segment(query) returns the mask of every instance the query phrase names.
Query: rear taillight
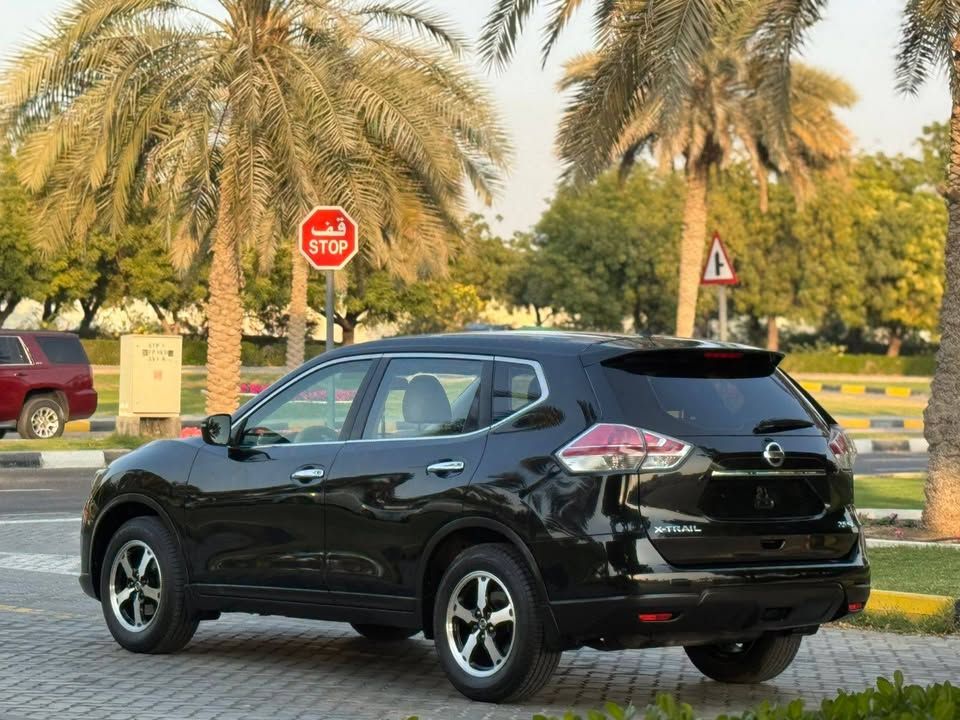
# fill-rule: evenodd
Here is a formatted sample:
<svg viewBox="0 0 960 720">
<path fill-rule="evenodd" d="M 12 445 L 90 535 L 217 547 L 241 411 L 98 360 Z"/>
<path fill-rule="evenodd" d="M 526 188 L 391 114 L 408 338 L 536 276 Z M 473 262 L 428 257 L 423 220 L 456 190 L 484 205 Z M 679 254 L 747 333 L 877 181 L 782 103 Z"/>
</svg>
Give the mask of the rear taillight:
<svg viewBox="0 0 960 720">
<path fill-rule="evenodd" d="M 852 471 L 857 455 L 856 447 L 854 443 L 839 426 L 832 426 L 828 443 L 829 447 L 833 454 L 837 465 L 841 469 L 847 471 Z"/>
<path fill-rule="evenodd" d="M 633 472 L 642 470 L 655 471 L 670 470 L 680 465 L 692 449 L 692 446 L 679 440 L 643 429 L 620 424 L 601 423 L 591 427 L 557 452 L 558 459 L 570 472 L 577 473 L 606 472 L 617 471 Z"/>
</svg>

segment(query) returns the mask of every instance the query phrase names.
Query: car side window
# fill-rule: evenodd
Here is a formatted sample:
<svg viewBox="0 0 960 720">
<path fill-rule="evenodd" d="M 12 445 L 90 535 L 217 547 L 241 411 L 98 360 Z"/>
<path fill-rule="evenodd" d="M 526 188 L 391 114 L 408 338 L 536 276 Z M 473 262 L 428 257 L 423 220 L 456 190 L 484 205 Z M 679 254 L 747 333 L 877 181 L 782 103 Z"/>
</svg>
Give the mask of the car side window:
<svg viewBox="0 0 960 720">
<path fill-rule="evenodd" d="M 364 380 L 372 365 L 370 359 L 335 364 L 313 372 L 284 389 L 255 411 L 246 419 L 238 445 L 247 446 L 302 444 L 340 441 L 345 421 L 356 399 Z"/>
<path fill-rule="evenodd" d="M 481 360 L 424 357 L 420 358 L 398 358 L 391 360 L 380 384 L 363 431 L 362 439 L 436 437 L 460 434 L 478 429 L 483 364 Z"/>
<path fill-rule="evenodd" d="M 495 423 L 508 417 L 539 400 L 543 391 L 535 367 L 529 364 L 498 360 L 495 365 L 494 378 L 492 419 Z"/>
<path fill-rule="evenodd" d="M 5 336 L 0 338 L 0 365 L 17 365 L 30 364 L 20 339 L 14 336 Z"/>
</svg>

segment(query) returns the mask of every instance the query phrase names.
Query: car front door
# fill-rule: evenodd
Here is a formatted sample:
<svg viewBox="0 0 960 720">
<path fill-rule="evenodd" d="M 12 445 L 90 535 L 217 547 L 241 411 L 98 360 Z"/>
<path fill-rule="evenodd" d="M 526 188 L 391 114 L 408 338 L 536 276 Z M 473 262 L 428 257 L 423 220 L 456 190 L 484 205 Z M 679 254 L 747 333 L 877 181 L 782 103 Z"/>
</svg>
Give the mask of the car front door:
<svg viewBox="0 0 960 720">
<path fill-rule="evenodd" d="M 480 357 L 396 356 L 383 359 L 376 393 L 371 389 L 351 438 L 337 458 L 332 477 L 325 482 L 325 513 L 328 587 L 332 593 L 342 593 L 342 601 L 362 606 L 414 609 L 417 571 L 427 542 L 436 530 L 459 515 L 463 494 L 480 462 L 486 442 L 490 411 L 489 390 L 493 359 Z"/>
<path fill-rule="evenodd" d="M 5 335 L 0 337 L 0 427 L 14 427 L 21 411 L 29 378 L 30 361 L 25 348 L 19 336 Z"/>
<path fill-rule="evenodd" d="M 193 582 L 209 587 L 204 592 L 237 593 L 240 587 L 271 593 L 275 589 L 318 591 L 324 590 L 324 534 L 322 504 L 325 480 L 352 426 L 361 397 L 378 358 L 344 359 L 306 370 L 303 374 L 269 391 L 266 399 L 236 420 L 229 447 L 203 445 L 192 468 L 184 504 L 185 522 L 193 568 Z"/>
</svg>

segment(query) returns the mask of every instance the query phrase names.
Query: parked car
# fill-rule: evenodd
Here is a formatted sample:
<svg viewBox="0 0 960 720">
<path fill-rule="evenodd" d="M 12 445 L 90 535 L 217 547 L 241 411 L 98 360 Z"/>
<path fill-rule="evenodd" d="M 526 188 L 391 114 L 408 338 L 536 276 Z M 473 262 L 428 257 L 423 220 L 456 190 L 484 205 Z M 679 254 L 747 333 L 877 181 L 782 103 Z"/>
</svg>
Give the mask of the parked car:
<svg viewBox="0 0 960 720">
<path fill-rule="evenodd" d="M 781 354 L 739 346 L 660 337 L 514 332 L 399 338 L 340 349 L 306 363 L 234 413 L 207 418 L 202 438 L 155 442 L 114 462 L 97 476 L 82 519 L 82 588 L 101 603 L 107 625 L 119 645 L 136 652 L 161 653 L 182 649 L 201 622 L 233 611 L 345 621 L 373 642 L 401 641 L 421 631 L 435 643 L 440 663 L 455 687 L 473 700 L 500 701 L 528 696 L 548 681 L 564 650 L 585 646 L 613 649 L 682 645 L 697 668 L 720 682 L 751 683 L 772 679 L 791 664 L 805 635 L 863 608 L 869 593 L 869 571 L 853 500 L 853 446 L 829 415 L 778 367 Z"/>
<path fill-rule="evenodd" d="M 62 435 L 67 420 L 87 419 L 96 411 L 98 398 L 89 361 L 77 336 L 72 334 L 46 331 L 20 331 L 0 330 L 0 437 L 14 427 L 22 438 L 49 439 Z"/>
</svg>

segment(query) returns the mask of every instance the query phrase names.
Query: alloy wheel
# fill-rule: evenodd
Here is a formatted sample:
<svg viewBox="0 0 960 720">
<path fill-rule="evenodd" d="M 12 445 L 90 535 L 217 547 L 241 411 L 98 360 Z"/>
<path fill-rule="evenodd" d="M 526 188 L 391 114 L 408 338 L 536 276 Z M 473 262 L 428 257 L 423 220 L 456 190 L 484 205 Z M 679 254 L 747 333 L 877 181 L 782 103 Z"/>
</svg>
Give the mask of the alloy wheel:
<svg viewBox="0 0 960 720">
<path fill-rule="evenodd" d="M 155 554 L 147 544 L 139 540 L 132 540 L 123 545 L 115 557 L 111 566 L 109 590 L 110 594 L 110 604 L 116 619 L 127 631 L 138 633 L 147 630 L 156 618 L 160 605 L 162 577 L 158 561 Z"/>
<path fill-rule="evenodd" d="M 513 650 L 516 624 L 514 603 L 504 583 L 493 574 L 485 571 L 476 571 L 468 574 L 459 581 L 449 599 L 446 614 L 446 633 L 449 650 L 460 668 L 473 677 L 489 677 L 502 668 Z"/>
<path fill-rule="evenodd" d="M 60 426 L 60 419 L 55 410 L 49 407 L 41 407 L 34 412 L 30 419 L 31 429 L 36 436 L 41 439 L 48 439 L 55 436 Z"/>
</svg>

